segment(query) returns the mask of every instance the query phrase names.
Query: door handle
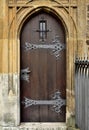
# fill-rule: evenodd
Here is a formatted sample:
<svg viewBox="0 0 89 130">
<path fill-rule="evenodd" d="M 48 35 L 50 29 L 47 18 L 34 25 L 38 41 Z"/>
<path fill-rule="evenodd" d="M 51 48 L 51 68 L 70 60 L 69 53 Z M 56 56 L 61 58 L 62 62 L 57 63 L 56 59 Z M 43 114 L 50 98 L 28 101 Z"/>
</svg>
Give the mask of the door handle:
<svg viewBox="0 0 89 130">
<path fill-rule="evenodd" d="M 29 82 L 30 82 L 30 73 L 32 72 L 29 68 L 28 66 L 27 68 L 23 69 L 21 69 L 21 73 L 20 76 L 21 80 L 23 80 Z"/>
</svg>

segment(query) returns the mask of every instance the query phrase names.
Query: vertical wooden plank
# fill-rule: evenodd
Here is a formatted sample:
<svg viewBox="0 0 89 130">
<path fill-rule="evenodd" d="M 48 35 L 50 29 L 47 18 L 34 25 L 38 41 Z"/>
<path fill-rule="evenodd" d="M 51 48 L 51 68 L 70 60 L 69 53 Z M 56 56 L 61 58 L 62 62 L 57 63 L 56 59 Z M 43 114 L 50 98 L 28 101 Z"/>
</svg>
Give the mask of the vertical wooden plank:
<svg viewBox="0 0 89 130">
<path fill-rule="evenodd" d="M 61 98 L 65 99 L 66 97 L 65 98 L 66 93 L 65 89 L 66 91 L 66 80 L 65 82 L 66 76 L 66 69 L 65 71 L 66 67 L 66 63 L 64 62 L 66 62 L 65 57 L 65 52 L 64 50 L 61 54 L 61 56 L 58 62 L 57 63 L 57 71 L 56 69 L 57 73 L 57 82 L 56 80 L 57 84 L 57 90 L 58 88 L 61 93 Z M 61 119 L 61 121 L 65 120 L 65 109 L 66 109 L 64 105 L 61 109 L 61 113 L 59 115 Z"/>
<path fill-rule="evenodd" d="M 48 95 L 47 88 L 48 90 L 47 85 L 47 50 L 45 50 L 41 49 L 40 51 L 39 49 L 39 70 L 38 75 L 39 73 L 39 94 L 40 100 L 47 100 L 48 99 Z M 43 105 L 41 106 L 40 107 L 40 116 L 39 114 L 40 118 L 40 121 L 43 122 L 48 121 L 48 106 Z"/>
<path fill-rule="evenodd" d="M 39 92 L 40 85 L 39 76 L 39 65 L 40 67 L 39 62 L 39 50 L 32 50 L 34 49 L 30 50 L 31 61 L 29 61 L 30 63 L 31 68 L 32 72 L 31 79 L 31 87 L 30 85 L 31 91 L 30 98 L 33 100 L 39 100 L 40 97 Z M 30 36 L 30 40 L 29 43 L 36 44 L 38 44 L 38 33 L 35 32 L 34 27 L 35 29 L 38 28 L 38 19 L 37 17 L 33 17 L 29 22 L 29 27 L 30 25 L 29 29 L 30 29 L 28 37 Z M 29 119 L 30 117 L 30 122 L 36 122 L 40 120 L 39 113 L 40 115 L 40 107 L 38 106 L 33 106 L 29 107 L 30 112 L 30 116 L 28 113 Z M 35 20 L 35 24 L 34 22 Z"/>
<path fill-rule="evenodd" d="M 54 54 L 50 54 L 53 53 L 52 47 L 51 49 L 43 48 L 34 48 L 29 51 L 30 52 L 22 50 L 21 53 L 21 68 L 24 68 L 29 67 L 31 72 L 30 75 L 30 81 L 28 84 L 26 81 L 22 81 L 21 84 L 21 100 L 23 100 L 23 96 L 25 96 L 28 98 L 35 100 L 51 100 L 51 94 L 56 92 L 56 90 L 58 90 L 62 93 L 61 98 L 66 98 L 66 73 L 65 75 L 66 70 L 65 49 L 61 54 L 62 58 L 58 60 L 56 60 L 56 56 Z M 59 36 L 61 44 L 62 43 L 64 43 L 65 39 L 65 34 L 63 30 L 62 24 L 57 22 L 54 17 L 50 16 L 50 15 L 43 12 L 43 13 L 36 14 L 35 18 L 34 16 L 30 19 L 28 19 L 23 27 L 21 35 L 21 49 L 23 48 L 26 42 L 28 42 L 34 45 L 42 45 L 52 45 L 57 43 L 55 42 L 54 44 L 53 41 L 56 35 Z M 53 113 L 49 105 L 37 105 L 31 106 L 25 109 L 21 104 L 22 109 L 21 114 L 23 114 L 22 117 L 22 121 L 39 122 L 59 122 L 57 121 L 64 122 L 65 120 L 65 107 L 62 108 L 62 112 L 63 113 L 59 114 L 54 111 Z M 47 33 L 47 37 L 46 41 L 42 42 L 40 38 L 39 40 L 39 20 L 43 18 L 47 20 L 48 28 L 46 29 L 52 29 L 52 34 L 50 31 Z M 61 68 L 63 65 L 63 69 Z M 35 24 L 34 22 L 35 20 Z M 59 27 L 59 31 L 58 29 Z"/>
<path fill-rule="evenodd" d="M 51 99 L 52 101 L 52 97 L 54 93 L 55 93 L 57 88 L 56 87 L 56 61 L 55 56 L 54 58 L 52 54 L 51 56 L 49 52 L 48 51 L 47 60 L 47 86 L 48 90 L 47 88 L 48 92 L 48 100 L 50 100 Z M 49 108 L 48 106 L 48 117 L 51 122 L 56 121 L 56 115 L 55 111 L 52 111 L 50 106 Z"/>
</svg>

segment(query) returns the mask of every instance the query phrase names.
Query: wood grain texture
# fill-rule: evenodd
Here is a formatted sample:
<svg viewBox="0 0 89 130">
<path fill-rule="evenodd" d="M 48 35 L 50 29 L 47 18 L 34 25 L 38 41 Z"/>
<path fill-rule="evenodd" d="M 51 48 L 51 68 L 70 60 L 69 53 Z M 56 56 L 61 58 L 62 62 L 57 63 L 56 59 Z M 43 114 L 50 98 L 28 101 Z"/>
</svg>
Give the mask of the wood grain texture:
<svg viewBox="0 0 89 130">
<path fill-rule="evenodd" d="M 21 103 L 24 99 L 24 97 L 30 98 L 34 100 L 51 100 L 51 95 L 57 90 L 59 90 L 61 93 L 61 97 L 64 99 L 66 99 L 66 52 L 64 49 L 61 53 L 60 51 L 61 56 L 58 61 L 54 55 L 52 55 L 52 50 L 50 49 L 34 49 L 29 51 L 25 51 L 24 46 L 26 41 L 27 42 L 34 44 L 52 44 L 52 42 L 56 35 L 59 36 L 59 39 L 61 43 L 65 44 L 65 32 L 63 27 L 59 19 L 56 19 L 55 16 L 51 16 L 51 15 L 44 12 L 39 12 L 39 13 L 33 16 L 27 20 L 22 29 L 21 36 L 20 41 L 21 39 L 21 69 L 23 69 L 27 67 L 29 67 L 31 71 L 30 76 L 30 82 L 28 83 L 25 81 L 23 81 L 21 80 L 20 90 L 21 88 Z M 65 118 L 66 111 L 66 107 L 64 106 L 61 110 L 63 111 L 59 114 L 55 113 L 57 112 L 52 111 L 50 106 L 43 105 L 39 106 L 33 106 L 26 108 L 25 109 L 23 104 L 21 104 L 21 122 L 64 122 L 66 117 Z M 39 32 L 38 32 L 35 30 L 39 29 L 39 21 L 43 16 L 46 21 L 47 21 L 47 29 L 49 29 L 49 32 L 47 32 L 47 38 L 43 43 L 39 37 Z"/>
</svg>

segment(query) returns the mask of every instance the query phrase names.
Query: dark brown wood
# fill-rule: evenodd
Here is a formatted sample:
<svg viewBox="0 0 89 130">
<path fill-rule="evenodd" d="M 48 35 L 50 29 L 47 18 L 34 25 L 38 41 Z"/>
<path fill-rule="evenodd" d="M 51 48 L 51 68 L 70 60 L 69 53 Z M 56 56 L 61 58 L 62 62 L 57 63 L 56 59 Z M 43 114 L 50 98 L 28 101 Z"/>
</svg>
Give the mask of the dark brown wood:
<svg viewBox="0 0 89 130">
<path fill-rule="evenodd" d="M 25 69 L 23 68 L 29 67 L 31 71 L 30 76 L 30 82 L 22 81 L 21 79 L 20 88 L 21 92 L 20 93 L 20 97 L 21 97 L 20 101 L 22 102 L 24 99 L 24 97 L 30 98 L 34 100 L 51 100 L 51 95 L 57 90 L 59 90 L 61 93 L 61 97 L 64 99 L 66 99 L 66 50 L 61 51 L 61 56 L 57 61 L 56 58 L 53 54 L 52 56 L 52 50 L 46 49 L 38 49 L 34 50 L 34 49 L 29 51 L 25 51 L 24 44 L 25 46 L 25 42 L 28 42 L 32 44 L 52 44 L 52 42 L 56 35 L 58 35 L 61 43 L 65 44 L 65 32 L 63 26 L 60 21 L 60 20 L 50 14 L 47 13 L 43 11 L 41 12 L 40 12 L 27 19 L 22 29 L 21 34 L 20 40 L 21 42 L 20 47 L 21 45 L 21 69 Z M 66 110 L 66 106 L 61 107 L 62 113 L 58 114 L 55 112 L 51 110 L 50 106 L 42 105 L 44 106 L 31 106 L 27 108 L 24 108 L 24 106 L 21 102 L 21 122 L 65 122 Z M 40 19 L 45 19 L 47 22 L 47 29 L 49 30 L 47 33 L 47 39 L 44 39 L 44 42 L 41 41 L 41 39 L 39 39 L 39 31 L 35 31 L 39 29 L 39 23 Z"/>
</svg>

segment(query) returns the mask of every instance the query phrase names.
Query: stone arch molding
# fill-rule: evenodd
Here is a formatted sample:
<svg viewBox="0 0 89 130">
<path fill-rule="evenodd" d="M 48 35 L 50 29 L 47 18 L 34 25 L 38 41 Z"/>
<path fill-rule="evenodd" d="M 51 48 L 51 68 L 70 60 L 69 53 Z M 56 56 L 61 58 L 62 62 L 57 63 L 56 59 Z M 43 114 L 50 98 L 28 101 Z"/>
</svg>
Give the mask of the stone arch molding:
<svg viewBox="0 0 89 130">
<path fill-rule="evenodd" d="M 66 53 L 66 57 L 70 57 L 69 56 L 68 52 L 69 53 L 71 54 L 70 47 L 71 49 L 71 44 L 70 46 L 71 41 L 69 40 L 71 36 L 69 35 L 71 35 L 69 20 L 71 20 L 74 30 L 75 34 L 76 40 L 77 38 L 77 28 L 75 23 L 73 19 L 70 15 L 71 14 L 67 12 L 69 11 L 64 8 L 63 7 L 63 11 L 61 8 L 57 8 L 52 6 L 50 8 L 49 4 L 48 6 L 37 6 L 33 8 L 34 7 L 27 8 L 23 9 L 25 8 L 20 8 L 22 9 L 18 11 L 17 16 L 17 35 L 18 45 L 20 45 L 20 36 L 21 30 L 25 21 L 26 21 L 28 17 L 29 17 L 33 14 L 34 14 L 39 11 L 44 10 L 44 11 L 49 13 L 50 12 L 56 15 L 60 20 L 61 22 L 62 20 L 62 23 L 65 29 L 66 37 L 66 45 L 67 43 L 66 49 L 67 49 Z M 74 84 L 72 83 L 71 82 L 73 81 L 68 82 L 69 78 L 68 80 L 68 73 L 72 71 L 74 70 L 73 66 L 73 62 L 71 63 L 69 62 L 69 59 L 67 59 L 67 65 L 70 63 L 71 65 L 72 63 L 72 67 L 70 68 L 67 67 L 68 71 L 67 69 L 68 72 L 67 71 L 67 76 L 66 80 L 67 80 L 67 85 L 66 90 L 68 93 L 67 95 L 71 94 L 70 95 L 70 97 L 67 97 L 67 99 L 68 101 L 68 98 L 73 99 L 73 103 L 74 101 L 74 96 L 72 98 L 72 93 L 74 94 L 74 91 L 73 86 L 71 91 L 71 84 Z M 70 117 L 72 112 L 76 113 L 74 111 L 75 106 L 74 105 L 72 109 L 70 105 L 71 104 L 67 104 L 67 110 L 68 116 L 67 114 L 68 119 Z M 77 43 L 77 41 L 75 40 L 76 41 L 74 42 L 72 41 L 74 48 L 78 47 L 77 46 L 77 44 L 75 46 L 74 43 L 76 42 Z M 20 61 L 20 56 L 19 59 L 18 61 Z M 73 78 L 73 75 L 72 76 Z M 66 120 L 67 122 L 67 119 Z"/>
<path fill-rule="evenodd" d="M 69 33 L 69 29 L 68 25 L 69 27 L 68 19 L 68 15 L 65 11 L 64 13 L 63 10 L 59 9 L 61 10 L 56 9 L 52 7 L 44 6 L 39 6 L 33 9 L 31 8 L 27 9 L 29 8 L 25 9 L 21 9 L 21 10 L 22 11 L 18 12 L 17 17 L 17 36 L 19 40 L 21 29 L 22 27 L 27 18 L 31 16 L 33 14 L 39 11 L 44 10 L 45 12 L 49 12 L 54 14 L 61 20 L 64 27 L 65 29 L 66 35 L 67 37 Z"/>
<path fill-rule="evenodd" d="M 73 46 L 77 46 L 77 45 L 73 43 L 77 43 L 76 42 L 75 38 L 72 37 L 72 39 L 70 39 L 70 33 L 72 29 L 70 27 L 69 20 L 71 20 L 75 34 L 77 37 L 77 32 L 76 25 L 72 17 L 71 17 L 69 12 L 64 7 L 59 8 L 48 3 L 47 7 L 44 1 L 46 0 L 42 0 L 42 5 L 38 3 L 35 4 L 34 2 L 29 3 L 29 7 L 24 8 L 23 6 L 15 12 L 14 16 L 10 16 L 11 18 L 11 23 L 9 23 L 8 42 L 9 50 L 8 54 L 9 54 L 9 59 L 8 65 L 10 70 L 14 70 L 15 72 L 15 73 L 7 75 L 5 92 L 6 95 L 6 97 L 2 97 L 2 98 L 4 102 L 3 103 L 4 115 L 3 113 L 1 124 L 6 127 L 6 126 L 10 128 L 9 129 L 7 128 L 4 129 L 11 130 L 19 130 L 24 129 L 21 127 L 27 127 L 27 129 L 26 130 L 30 127 L 28 126 L 23 126 L 19 127 L 20 125 L 20 110 L 19 97 L 20 92 L 19 77 L 20 70 L 19 68 L 20 58 L 19 53 L 20 49 L 19 44 L 20 46 L 20 35 L 21 29 L 26 19 L 36 12 L 42 10 L 43 8 L 46 12 L 50 12 L 56 15 L 62 22 L 64 26 L 66 34 L 66 38 L 67 48 L 66 54 L 67 58 L 67 91 L 68 89 L 67 98 L 67 110 L 68 118 L 70 115 L 70 111 L 74 110 L 73 109 L 70 105 L 71 102 L 69 100 L 73 101 L 72 91 L 73 87 L 73 84 L 72 86 L 70 85 L 74 83 L 72 82 L 73 76 L 73 61 L 72 59 L 71 61 L 71 56 L 73 60 L 73 58 L 74 54 L 73 53 L 71 50 L 73 50 Z M 6 94 L 7 91 L 9 86 L 11 91 L 14 88 L 15 93 L 14 94 L 9 91 L 9 93 L 10 94 Z M 56 125 L 54 124 L 55 129 L 59 127 L 59 123 Z M 13 37 L 10 37 L 11 34 L 12 36 L 12 29 L 15 34 L 13 34 Z M 15 68 L 13 60 L 15 57 Z M 8 83 L 8 76 L 10 80 Z M 52 126 L 53 128 L 52 124 L 50 124 L 50 128 Z M 48 124 L 47 128 L 50 129 Z M 16 26 L 16 32 L 14 31 L 15 29 Z M 44 123 L 44 126 L 40 126 L 43 127 L 46 125 Z M 12 55 L 12 57 L 10 57 L 11 53 Z M 7 107 L 5 106 L 8 104 L 9 104 Z M 34 125 L 30 126 L 32 128 L 33 126 Z M 34 130 L 37 130 L 35 127 Z M 5 100 L 4 100 L 5 98 L 7 99 Z M 38 125 L 34 126 L 37 127 L 37 126 Z M 16 71 L 15 69 L 16 66 Z M 39 123 L 38 126 L 39 128 Z M 15 28 L 14 26 L 15 24 Z M 71 40 L 73 39 L 73 41 Z M 72 43 L 72 47 L 71 45 Z M 3 84 L 5 84 L 4 82 Z M 9 97 L 7 96 L 9 95 Z M 70 97 L 72 96 L 72 98 Z M 18 125 L 18 129 L 17 127 Z M 6 120 L 7 119 L 9 120 Z"/>
<path fill-rule="evenodd" d="M 69 38 L 70 38 L 69 34 L 70 36 L 70 30 L 69 19 L 70 19 L 74 28 L 76 36 L 77 36 L 76 24 L 75 23 L 69 14 L 68 11 L 63 8 L 63 9 L 51 6 L 50 5 L 46 6 L 42 5 L 43 6 L 39 6 L 33 7 L 33 6 L 28 8 L 24 8 L 22 7 L 19 11 L 18 10 L 16 15 L 17 17 L 16 22 L 17 20 L 16 26 L 16 30 L 17 28 L 16 33 L 17 34 L 16 39 L 17 43 L 16 44 L 18 45 L 16 45 L 18 49 L 18 53 L 19 55 L 20 48 L 19 46 L 20 44 L 20 37 L 21 29 L 24 23 L 27 19 L 29 17 L 33 14 L 37 12 L 38 11 L 44 10 L 46 12 L 50 12 L 56 15 L 62 22 L 65 29 L 66 35 L 66 41 L 67 47 L 66 45 L 67 50 L 66 52 L 66 56 L 69 57 L 69 52 L 71 55 L 70 48 L 71 48 Z M 67 96 L 68 94 L 67 100 L 69 99 L 73 99 L 74 98 L 70 96 L 73 96 L 70 94 L 74 91 L 69 88 L 73 88 L 71 86 L 71 82 L 73 81 L 68 82 L 69 80 L 69 76 L 68 76 L 67 76 L 66 81 L 67 79 L 67 85 L 66 89 L 68 90 Z M 16 117 L 16 125 L 18 126 L 20 123 L 20 117 L 19 119 L 20 112 L 19 101 L 18 99 L 17 105 L 17 111 L 15 119 Z M 70 114 L 73 109 L 74 108 L 71 108 L 69 103 L 67 105 L 67 111 L 66 111 L 68 115 L 67 116 L 69 119 L 70 115 Z M 69 74 L 70 71 L 70 74 L 72 70 L 73 72 L 73 68 L 71 68 L 67 67 L 67 75 Z M 20 62 L 20 56 L 18 55 L 17 58 L 18 64 L 19 66 Z M 68 58 L 67 60 L 67 65 L 68 67 L 69 62 L 71 65 L 72 63 L 73 62 L 70 63 L 70 62 Z M 19 72 L 20 74 L 20 70 L 18 66 L 18 74 Z M 19 91 L 17 94 L 17 96 L 19 99 Z M 19 85 L 18 87 L 18 92 L 19 90 L 20 91 Z M 14 21 L 14 16 L 12 22 L 13 23 Z M 10 29 L 13 27 L 10 25 L 11 28 Z M 9 33 L 11 33 L 10 31 L 9 29 Z M 72 42 L 73 44 L 76 42 Z M 66 101 L 68 102 L 70 101 L 68 101 Z M 71 78 L 71 75 L 70 76 Z M 72 76 L 73 78 L 73 75 Z"/>
</svg>

